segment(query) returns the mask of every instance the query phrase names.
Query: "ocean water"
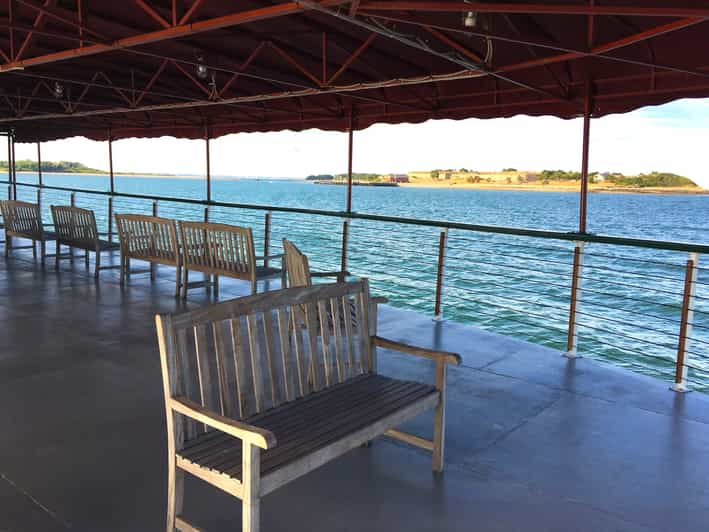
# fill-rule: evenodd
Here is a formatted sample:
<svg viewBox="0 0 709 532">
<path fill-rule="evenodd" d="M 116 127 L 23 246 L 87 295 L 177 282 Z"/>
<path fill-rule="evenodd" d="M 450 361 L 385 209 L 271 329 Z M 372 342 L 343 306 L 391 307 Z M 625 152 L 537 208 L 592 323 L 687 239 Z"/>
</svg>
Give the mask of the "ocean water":
<svg viewBox="0 0 709 532">
<path fill-rule="evenodd" d="M 471 324 L 560 349 L 566 348 L 573 243 L 567 242 L 450 230 L 446 250 L 442 306 L 444 318 Z M 579 311 L 579 350 L 582 354 L 671 381 L 677 349 L 686 254 L 600 244 L 586 246 Z M 444 189 L 354 187 L 352 208 L 357 212 L 490 225 L 521 227 L 571 232 L 578 227 L 578 195 L 573 193 Z M 392 304 L 433 315 L 440 229 L 354 219 L 351 224 L 348 246 L 348 271 L 370 278 L 374 292 L 389 297 Z M 599 234 L 709 244 L 709 195 L 590 194 L 588 231 Z M 214 179 L 212 185 L 213 200 L 243 204 L 345 210 L 345 187 L 317 185 L 301 181 Z M 274 212 L 272 216 L 271 252 L 277 251 L 282 237 L 293 239 L 311 258 L 314 269 L 337 269 L 340 263 L 342 223 L 336 218 Z M 700 257 L 693 329 L 688 344 L 689 378 L 695 388 L 709 391 L 709 257 Z M 202 179 L 116 177 L 116 190 L 120 192 L 198 199 L 204 199 L 207 187 Z M 210 208 L 210 220 L 252 226 L 258 248 L 263 245 L 263 210 Z M 44 174 L 44 184 L 95 190 L 108 189 L 108 176 Z M 159 214 L 184 219 L 202 219 L 203 207 L 160 201 Z M 107 197 L 78 193 L 77 205 L 95 209 L 99 223 L 106 227 Z M 114 212 L 151 212 L 149 200 L 115 199 Z M 68 192 L 45 191 L 42 198 L 47 219 L 49 203 L 68 203 Z M 35 188 L 18 187 L 19 198 L 34 199 Z M 18 182 L 36 183 L 36 174 L 18 174 Z"/>
</svg>

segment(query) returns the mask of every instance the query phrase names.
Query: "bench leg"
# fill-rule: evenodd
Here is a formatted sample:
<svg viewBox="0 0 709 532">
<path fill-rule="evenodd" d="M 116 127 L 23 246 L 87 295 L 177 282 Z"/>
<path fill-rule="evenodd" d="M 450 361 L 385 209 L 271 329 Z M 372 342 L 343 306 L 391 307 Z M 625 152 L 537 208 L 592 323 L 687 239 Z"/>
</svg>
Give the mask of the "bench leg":
<svg viewBox="0 0 709 532">
<path fill-rule="evenodd" d="M 219 288 L 219 276 L 214 274 L 213 279 L 213 293 L 215 298 L 219 297 L 218 296 Z"/>
<path fill-rule="evenodd" d="M 183 266 L 183 272 L 182 293 L 182 299 L 186 301 L 187 295 L 188 286 L 189 278 L 189 272 L 187 268 Z"/>
<path fill-rule="evenodd" d="M 36 247 L 37 243 L 36 241 L 32 240 L 32 247 L 33 259 L 37 260 L 37 251 Z"/>
<path fill-rule="evenodd" d="M 41 254 L 40 256 L 41 262 L 41 266 L 43 269 L 45 265 L 46 253 L 46 241 L 43 240 L 39 242 Z M 34 250 L 34 245 L 33 248 Z"/>
<path fill-rule="evenodd" d="M 97 249 L 95 252 L 95 259 L 94 278 L 99 280 L 100 262 L 101 252 Z M 87 253 L 87 268 L 88 266 L 88 251 Z"/>
<path fill-rule="evenodd" d="M 125 255 L 121 255 L 120 264 L 120 285 L 122 288 L 125 284 L 126 270 L 126 260 L 124 256 Z"/>
<path fill-rule="evenodd" d="M 260 526 L 260 449 L 257 447 L 247 442 L 242 442 L 242 483 L 243 487 L 242 504 L 242 532 L 259 532 Z"/>
<path fill-rule="evenodd" d="M 175 466 L 173 458 L 168 465 L 169 466 L 168 477 L 167 523 L 167 532 L 174 532 L 176 519 L 182 512 L 184 497 L 184 472 Z"/>
<path fill-rule="evenodd" d="M 56 240 L 55 249 L 55 271 L 59 271 L 60 263 L 61 245 L 59 241 L 60 240 Z"/>
<path fill-rule="evenodd" d="M 12 237 L 6 234 L 5 239 L 5 257 L 7 258 L 9 255 L 10 250 L 12 247 Z"/>
<path fill-rule="evenodd" d="M 445 428 L 446 390 L 447 364 L 439 360 L 436 364 L 436 386 L 440 393 L 440 401 L 435 411 L 434 418 L 433 460 L 433 471 L 439 473 L 443 471 L 444 467 Z"/>
<path fill-rule="evenodd" d="M 176 268 L 176 281 L 175 298 L 179 298 L 180 294 L 181 282 L 180 284 L 181 278 L 181 269 L 178 265 Z"/>
<path fill-rule="evenodd" d="M 85 250 L 84 263 L 85 261 L 85 268 L 88 272 L 89 268 L 89 251 L 87 250 Z"/>
</svg>

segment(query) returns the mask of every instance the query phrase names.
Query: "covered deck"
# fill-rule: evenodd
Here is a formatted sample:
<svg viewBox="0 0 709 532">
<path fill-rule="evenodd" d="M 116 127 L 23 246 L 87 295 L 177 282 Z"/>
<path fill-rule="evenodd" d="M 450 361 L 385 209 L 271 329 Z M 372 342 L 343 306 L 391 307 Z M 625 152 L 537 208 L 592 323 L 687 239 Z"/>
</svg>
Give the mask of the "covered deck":
<svg viewBox="0 0 709 532">
<path fill-rule="evenodd" d="M 394 339 L 460 352 L 464 363 L 450 371 L 446 473 L 440 476 L 430 474 L 430 456 L 421 451 L 380 438 L 371 448 L 357 450 L 265 498 L 262 505 L 263 530 L 480 531 L 609 531 L 706 530 L 709 514 L 709 398 L 700 393 L 680 394 L 668 392 L 667 383 L 587 359 L 566 359 L 557 351 L 450 322 L 438 322 L 414 313 L 385 307 L 379 318 L 380 333 Z M 97 284 L 78 259 L 74 268 L 67 261 L 59 274 L 36 265 L 27 251 L 0 262 L 0 315 L 5 333 L 0 340 L 0 421 L 4 427 L 0 445 L 0 529 L 26 532 L 159 530 L 164 527 L 166 460 L 164 416 L 158 352 L 152 321 L 154 313 L 184 308 L 173 296 L 173 271 L 159 269 L 157 283 L 137 274 L 123 292 L 112 270 Z M 197 524 L 213 531 L 237 529 L 240 521 L 240 503 L 193 478 L 188 479 L 185 514 Z M 383 372 L 400 376 L 433 379 L 433 368 L 382 352 Z M 225 281 L 220 300 L 249 293 L 248 283 Z M 186 307 L 208 304 L 209 295 L 195 292 Z M 411 429 L 424 434 L 431 424 L 423 419 Z"/>
</svg>

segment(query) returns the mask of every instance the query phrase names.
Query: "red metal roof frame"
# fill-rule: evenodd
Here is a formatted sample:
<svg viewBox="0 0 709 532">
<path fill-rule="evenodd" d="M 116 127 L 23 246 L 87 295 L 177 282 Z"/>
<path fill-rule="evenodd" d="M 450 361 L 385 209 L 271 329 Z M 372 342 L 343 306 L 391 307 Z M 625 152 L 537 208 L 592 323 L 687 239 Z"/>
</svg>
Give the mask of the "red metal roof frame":
<svg viewBox="0 0 709 532">
<path fill-rule="evenodd" d="M 592 116 L 600 116 L 681 98 L 709 96 L 709 1 L 621 0 L 533 0 L 511 2 L 354 0 L 244 1 L 219 0 L 0 0 L 0 16 L 4 30 L 0 34 L 0 128 L 13 129 L 18 141 L 46 140 L 81 135 L 98 140 L 169 135 L 188 138 L 214 137 L 234 132 L 317 128 L 333 130 L 361 129 L 375 123 L 419 122 L 433 118 L 504 117 L 519 114 L 574 117 L 583 115 L 586 88 L 592 92 Z"/>
</svg>

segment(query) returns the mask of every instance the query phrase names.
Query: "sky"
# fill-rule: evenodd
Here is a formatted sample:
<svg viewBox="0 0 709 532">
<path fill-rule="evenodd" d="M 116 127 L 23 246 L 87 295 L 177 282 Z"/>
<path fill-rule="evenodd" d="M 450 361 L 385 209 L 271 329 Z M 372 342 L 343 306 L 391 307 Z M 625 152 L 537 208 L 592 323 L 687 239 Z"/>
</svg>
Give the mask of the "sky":
<svg viewBox="0 0 709 532">
<path fill-rule="evenodd" d="M 483 171 L 511 167 L 529 171 L 548 169 L 579 170 L 581 162 L 582 123 L 580 119 L 564 120 L 551 117 L 518 116 L 506 119 L 437 120 L 415 125 L 377 125 L 354 133 L 353 171 L 357 172 L 394 173 L 441 168 L 465 168 Z M 617 171 L 630 174 L 664 171 L 685 175 L 704 187 L 709 189 L 709 166 L 706 152 L 709 139 L 709 99 L 683 99 L 661 106 L 644 108 L 624 115 L 613 115 L 591 121 L 590 171 Z M 225 136 L 211 141 L 211 175 L 282 177 L 300 178 L 313 174 L 345 173 L 347 165 L 347 134 L 309 130 L 304 132 L 248 133 Z M 128 139 L 113 142 L 114 168 L 116 172 L 139 172 L 204 175 L 205 169 L 205 141 L 163 137 L 159 139 Z M 79 161 L 93 168 L 108 170 L 108 144 L 77 137 L 42 144 L 42 159 Z M 17 159 L 36 159 L 36 145 L 17 145 Z"/>
</svg>

